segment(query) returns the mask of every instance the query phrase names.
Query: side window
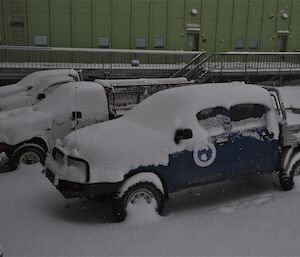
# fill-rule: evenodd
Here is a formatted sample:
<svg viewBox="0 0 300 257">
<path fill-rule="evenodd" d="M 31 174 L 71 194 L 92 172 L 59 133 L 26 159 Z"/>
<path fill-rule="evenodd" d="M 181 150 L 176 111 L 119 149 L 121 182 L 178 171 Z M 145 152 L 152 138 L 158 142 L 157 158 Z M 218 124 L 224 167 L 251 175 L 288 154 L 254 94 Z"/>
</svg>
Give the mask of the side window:
<svg viewBox="0 0 300 257">
<path fill-rule="evenodd" d="M 230 120 L 228 116 L 228 110 L 222 107 L 214 107 L 216 108 L 211 108 L 205 109 L 199 112 L 196 116 L 200 125 L 206 130 L 208 131 L 209 135 L 212 135 L 211 136 L 220 134 L 224 132 L 226 128 L 226 125 L 230 124 Z"/>
<path fill-rule="evenodd" d="M 266 117 L 267 109 L 265 106 L 257 104 L 240 104 L 234 106 L 230 108 L 230 117 L 232 121 L 233 125 L 233 127 L 240 127 L 245 126 L 245 128 L 252 127 L 258 127 L 265 126 L 266 124 Z"/>
<path fill-rule="evenodd" d="M 65 83 L 56 83 L 58 84 L 53 84 L 44 89 L 43 92 L 47 94 L 47 95 L 52 92 L 61 85 Z"/>
</svg>

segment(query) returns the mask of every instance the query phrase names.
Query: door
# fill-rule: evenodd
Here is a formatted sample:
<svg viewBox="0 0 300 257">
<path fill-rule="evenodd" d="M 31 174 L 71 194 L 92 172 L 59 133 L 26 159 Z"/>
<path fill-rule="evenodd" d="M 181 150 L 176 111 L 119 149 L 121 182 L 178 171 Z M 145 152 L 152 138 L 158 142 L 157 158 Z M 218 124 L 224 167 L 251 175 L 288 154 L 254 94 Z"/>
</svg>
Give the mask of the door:
<svg viewBox="0 0 300 257">
<path fill-rule="evenodd" d="M 210 108 L 200 111 L 195 118 L 197 118 L 199 125 L 199 129 L 200 135 L 206 134 L 208 135 L 209 143 L 195 143 L 202 141 L 201 138 L 194 138 L 195 142 L 193 151 L 185 151 L 171 155 L 169 163 L 171 172 L 173 177 L 174 187 L 178 189 L 224 178 L 230 174 L 230 167 L 229 163 L 230 157 L 229 129 L 230 123 L 228 115 L 229 111 L 222 107 L 218 107 L 214 108 Z"/>
<path fill-rule="evenodd" d="M 277 46 L 279 51 L 282 52 L 286 52 L 287 50 L 288 35 L 278 35 L 277 40 L 277 44 L 278 44 Z"/>
<path fill-rule="evenodd" d="M 230 116 L 232 123 L 231 142 L 231 175 L 234 176 L 253 173 L 265 173 L 274 171 L 276 166 L 277 152 L 278 145 L 276 140 L 273 140 L 274 135 L 268 131 L 267 114 L 268 111 L 266 107 L 258 104 L 239 104 L 230 108 Z"/>
<path fill-rule="evenodd" d="M 61 112 L 60 114 L 56 114 L 54 115 L 53 124 L 53 137 L 54 141 L 57 139 L 62 139 L 74 129 L 76 124 L 72 120 L 72 113 L 67 113 Z"/>
<path fill-rule="evenodd" d="M 199 49 L 199 33 L 188 33 L 187 36 L 187 50 L 190 51 L 198 51 Z"/>
</svg>

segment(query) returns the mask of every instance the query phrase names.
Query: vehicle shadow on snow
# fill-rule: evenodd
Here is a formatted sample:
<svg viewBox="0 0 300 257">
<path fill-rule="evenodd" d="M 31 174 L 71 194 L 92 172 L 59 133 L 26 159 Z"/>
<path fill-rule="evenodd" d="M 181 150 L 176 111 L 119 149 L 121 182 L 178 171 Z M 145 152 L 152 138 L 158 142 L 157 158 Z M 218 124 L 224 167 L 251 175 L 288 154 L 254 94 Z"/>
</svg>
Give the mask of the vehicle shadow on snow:
<svg viewBox="0 0 300 257">
<path fill-rule="evenodd" d="M 270 175 L 253 176 L 249 176 L 237 178 L 222 182 L 198 187 L 192 189 L 188 189 L 171 195 L 170 199 L 166 206 L 164 215 L 174 214 L 183 211 L 189 211 L 194 209 L 213 210 L 224 213 L 230 213 L 248 206 L 259 206 L 269 201 L 275 197 L 274 194 L 281 190 L 274 182 L 274 180 Z"/>
<path fill-rule="evenodd" d="M 48 205 L 47 212 L 57 218 L 66 222 L 77 223 L 95 224 L 108 223 L 113 223 L 117 222 L 117 221 L 112 211 L 111 206 L 107 203 L 100 203 L 93 201 L 86 201 L 78 199 L 70 200 L 65 200 L 64 200 L 54 206 Z"/>
</svg>

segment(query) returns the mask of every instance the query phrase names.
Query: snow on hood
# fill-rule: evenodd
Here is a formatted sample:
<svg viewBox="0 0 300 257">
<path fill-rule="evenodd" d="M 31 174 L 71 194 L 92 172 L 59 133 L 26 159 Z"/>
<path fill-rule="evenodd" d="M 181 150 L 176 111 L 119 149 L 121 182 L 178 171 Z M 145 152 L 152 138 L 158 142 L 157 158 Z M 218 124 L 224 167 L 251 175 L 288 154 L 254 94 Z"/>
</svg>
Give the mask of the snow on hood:
<svg viewBox="0 0 300 257">
<path fill-rule="evenodd" d="M 208 142 L 208 136 L 206 131 L 200 127 L 196 118 L 196 114 L 202 109 L 217 106 L 223 106 L 229 108 L 232 104 L 245 103 L 260 103 L 268 106 L 272 109 L 272 104 L 270 96 L 268 92 L 260 87 L 251 85 L 249 86 L 242 83 L 228 83 L 226 84 L 211 84 L 190 86 L 162 91 L 151 96 L 138 105 L 126 115 L 119 119 L 95 125 L 78 130 L 70 134 L 63 139 L 64 151 L 69 154 L 77 151 L 77 156 L 88 161 L 90 165 L 91 177 L 91 183 L 96 182 L 115 182 L 123 180 L 124 176 L 129 170 L 137 168 L 141 166 L 156 165 L 168 165 L 170 154 L 186 150 L 192 151 L 195 145 Z M 188 140 L 183 140 L 180 144 L 176 145 L 174 141 L 174 137 L 176 130 L 183 128 L 190 128 L 193 132 L 193 138 Z"/>
<path fill-rule="evenodd" d="M 6 111 L 0 112 L 0 141 L 12 145 L 14 145 L 18 143 L 32 138 L 39 135 L 43 136 L 46 129 L 51 128 L 52 122 L 52 117 L 50 113 L 40 112 L 34 110 L 33 107 L 27 107 Z"/>
<path fill-rule="evenodd" d="M 34 72 L 28 75 L 24 78 L 15 84 L 8 85 L 0 87 L 0 97 L 4 97 L 24 91 L 26 91 L 38 85 L 39 81 L 43 78 L 49 76 L 59 76 L 63 75 L 68 76 L 78 77 L 78 72 L 72 69 L 59 69 L 55 70 L 46 70 Z"/>
</svg>

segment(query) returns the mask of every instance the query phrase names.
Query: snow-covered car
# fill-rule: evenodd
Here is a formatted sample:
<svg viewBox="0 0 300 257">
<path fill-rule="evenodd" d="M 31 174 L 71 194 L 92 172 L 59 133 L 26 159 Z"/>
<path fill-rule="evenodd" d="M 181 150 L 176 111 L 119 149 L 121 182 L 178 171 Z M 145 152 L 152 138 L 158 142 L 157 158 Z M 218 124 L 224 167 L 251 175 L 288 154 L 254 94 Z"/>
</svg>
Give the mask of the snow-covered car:
<svg viewBox="0 0 300 257">
<path fill-rule="evenodd" d="M 105 89 L 98 84 L 91 82 L 71 82 L 62 85 L 37 104 L 33 106 L 4 111 L 0 113 L 0 153 L 5 153 L 8 158 L 13 169 L 17 168 L 20 163 L 32 164 L 31 163 L 40 162 L 44 163 L 46 152 L 51 150 L 56 139 L 62 138 L 76 128 L 81 128 L 88 125 L 108 120 L 109 118 L 108 104 Z"/>
<path fill-rule="evenodd" d="M 61 85 L 68 82 L 77 81 L 76 77 L 64 75 L 50 75 L 48 76 L 44 76 L 39 79 L 35 86 L 27 91 L 23 91 L 15 94 L 0 98 L 0 111 L 14 109 L 33 105 L 41 100 L 46 97 L 46 95 L 50 93 Z"/>
<path fill-rule="evenodd" d="M 56 69 L 54 70 L 45 70 L 34 72 L 28 75 L 24 78 L 16 83 L 0 87 L 0 95 L 0 99 L 2 99 L 1 97 L 5 97 L 19 93 L 28 91 L 33 88 L 39 85 L 39 81 L 45 77 L 52 76 L 69 76 L 73 77 L 77 80 L 79 81 L 81 80 L 79 75 L 78 72 L 72 69 Z"/>
<path fill-rule="evenodd" d="M 278 106 L 274 108 L 272 98 L 277 92 L 254 85 L 246 85 L 242 83 L 227 83 L 223 84 L 209 84 L 170 89 L 156 93 L 142 102 L 121 118 L 81 129 L 71 133 L 56 145 L 46 161 L 46 176 L 66 198 L 80 197 L 112 200 L 115 212 L 122 220 L 126 215 L 127 206 L 139 200 L 144 200 L 148 203 L 155 203 L 157 211 L 160 213 L 169 194 L 186 188 L 214 182 L 241 175 L 279 172 L 278 178 L 283 190 L 292 190 L 294 174 L 300 170 L 300 161 L 296 162 L 294 158 L 300 150 L 295 147 L 297 141 L 285 143 L 285 132 L 286 122 L 282 105 L 277 102 Z"/>
</svg>

